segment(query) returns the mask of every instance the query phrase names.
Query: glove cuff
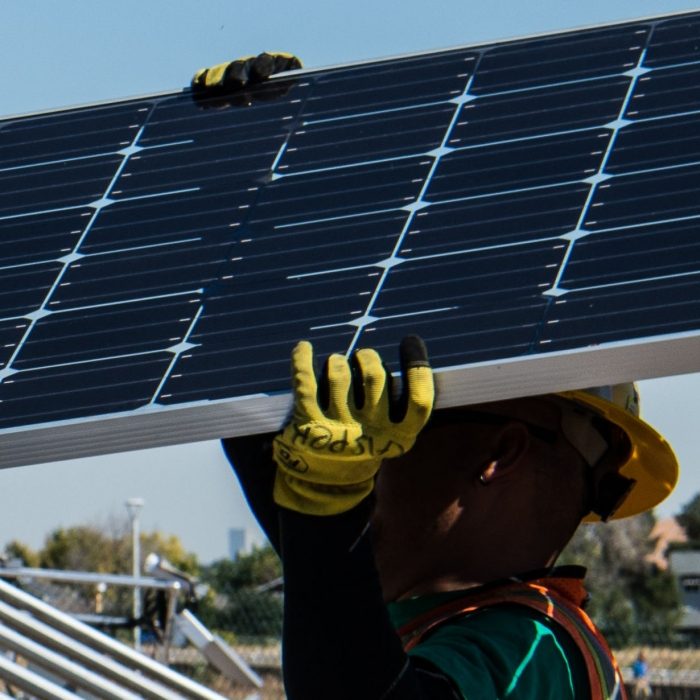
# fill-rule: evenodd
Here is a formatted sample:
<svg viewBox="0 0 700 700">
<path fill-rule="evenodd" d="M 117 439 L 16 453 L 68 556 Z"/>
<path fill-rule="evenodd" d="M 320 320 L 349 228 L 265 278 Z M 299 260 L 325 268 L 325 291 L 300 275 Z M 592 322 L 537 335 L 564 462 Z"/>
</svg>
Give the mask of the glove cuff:
<svg viewBox="0 0 700 700">
<path fill-rule="evenodd" d="M 313 483 L 299 479 L 278 468 L 274 482 L 273 495 L 275 502 L 282 507 L 303 514 L 319 516 L 330 516 L 346 512 L 352 509 L 366 498 L 372 492 L 374 485 L 374 477 L 359 483 L 340 486 Z"/>
</svg>

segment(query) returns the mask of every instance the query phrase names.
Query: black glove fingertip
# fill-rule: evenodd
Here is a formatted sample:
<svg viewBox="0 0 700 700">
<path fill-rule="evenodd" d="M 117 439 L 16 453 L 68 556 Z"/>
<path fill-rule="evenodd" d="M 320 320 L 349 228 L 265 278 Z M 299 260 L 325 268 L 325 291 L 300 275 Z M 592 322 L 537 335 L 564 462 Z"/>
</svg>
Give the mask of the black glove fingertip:
<svg viewBox="0 0 700 700">
<path fill-rule="evenodd" d="M 414 367 L 429 367 L 428 353 L 424 341 L 418 335 L 409 335 L 402 339 L 399 350 L 402 372 Z"/>
<path fill-rule="evenodd" d="M 354 404 L 357 409 L 362 409 L 365 402 L 364 380 L 361 367 L 357 359 L 357 353 L 353 352 L 350 359 L 350 365 L 352 376 L 352 388 Z"/>
</svg>

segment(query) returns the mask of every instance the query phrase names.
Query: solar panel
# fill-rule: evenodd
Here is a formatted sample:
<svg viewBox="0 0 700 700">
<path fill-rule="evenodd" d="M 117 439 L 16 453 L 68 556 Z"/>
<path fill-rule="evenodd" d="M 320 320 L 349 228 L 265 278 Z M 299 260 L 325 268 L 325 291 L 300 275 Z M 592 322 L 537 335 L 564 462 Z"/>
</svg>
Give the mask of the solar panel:
<svg viewBox="0 0 700 700">
<path fill-rule="evenodd" d="M 0 120 L 0 442 L 0 467 L 275 429 L 288 409 L 289 353 L 296 339 L 309 338 L 320 355 L 370 345 L 394 364 L 397 342 L 408 332 L 424 336 L 439 376 L 439 405 L 445 406 L 700 370 L 700 12 L 691 13 L 280 76 L 237 96 L 195 100 L 189 91 Z"/>
</svg>

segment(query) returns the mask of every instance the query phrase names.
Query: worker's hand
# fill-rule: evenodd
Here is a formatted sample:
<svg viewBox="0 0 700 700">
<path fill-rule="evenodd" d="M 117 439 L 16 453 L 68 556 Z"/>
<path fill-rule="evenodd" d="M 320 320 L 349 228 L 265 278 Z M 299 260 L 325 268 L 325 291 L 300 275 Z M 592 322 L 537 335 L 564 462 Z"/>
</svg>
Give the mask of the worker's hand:
<svg viewBox="0 0 700 700">
<path fill-rule="evenodd" d="M 274 487 L 274 499 L 280 506 L 303 513 L 318 515 L 332 515 L 347 511 L 364 499 L 373 490 L 374 478 L 383 460 L 402 455 L 411 448 L 430 415 L 434 399 L 434 385 L 425 347 L 420 338 L 413 336 L 404 339 L 400 347 L 403 387 L 399 400 L 392 399 L 391 377 L 374 350 L 362 349 L 355 352 L 350 361 L 338 354 L 330 355 L 324 369 L 319 390 L 313 368 L 313 351 L 310 343 L 302 341 L 293 349 L 292 362 L 294 406 L 291 419 L 273 443 L 273 455 L 278 467 Z"/>
<path fill-rule="evenodd" d="M 274 74 L 286 71 L 302 68 L 301 60 L 289 53 L 270 53 L 264 52 L 256 56 L 244 57 L 208 68 L 203 68 L 196 72 L 191 81 L 191 88 L 198 93 L 222 93 L 240 89 L 254 83 L 260 82 Z"/>
</svg>

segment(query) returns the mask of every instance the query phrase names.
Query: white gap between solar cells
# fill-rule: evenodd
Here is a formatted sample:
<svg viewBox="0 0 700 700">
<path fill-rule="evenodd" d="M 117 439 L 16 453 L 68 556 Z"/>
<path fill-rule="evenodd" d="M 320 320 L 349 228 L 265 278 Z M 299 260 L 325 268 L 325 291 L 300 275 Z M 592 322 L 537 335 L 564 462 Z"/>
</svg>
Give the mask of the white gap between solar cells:
<svg viewBox="0 0 700 700">
<path fill-rule="evenodd" d="M 74 162 L 107 157 L 117 155 L 129 156 L 143 150 L 148 150 L 166 148 L 178 145 L 184 145 L 193 143 L 194 139 L 189 139 L 144 147 L 130 145 L 129 147 L 115 151 L 109 151 L 80 156 L 69 157 L 15 166 L 11 166 L 4 168 L 0 168 L 0 174 L 20 170 L 24 170 Z"/>
<path fill-rule="evenodd" d="M 672 279 L 686 278 L 700 275 L 700 270 L 689 271 L 676 273 L 672 273 L 665 275 L 658 275 L 647 277 L 608 283 L 578 287 L 565 290 L 567 292 L 584 292 L 617 287 L 636 285 Z"/>
<path fill-rule="evenodd" d="M 435 155 L 433 159 L 420 191 L 412 204 L 401 207 L 409 212 L 401 232 L 397 238 L 390 257 L 398 257 L 398 253 L 414 219 L 416 212 L 428 205 L 423 199 L 441 159 L 441 155 Z M 442 149 L 446 147 L 452 131 L 461 111 L 461 101 L 455 105 L 451 119 L 445 131 L 441 142 L 436 152 L 440 154 Z M 365 316 L 370 316 L 375 303 L 387 277 L 390 268 L 384 268 L 375 289 L 366 306 Z M 482 54 L 480 54 L 462 92 L 463 97 L 468 95 L 480 62 Z M 363 329 L 359 326 L 355 332 L 347 350 L 348 355 L 354 350 Z"/>
<path fill-rule="evenodd" d="M 357 327 L 358 332 L 362 330 L 367 326 L 379 321 L 393 320 L 411 317 L 428 315 L 447 312 L 457 309 L 457 305 L 432 309 L 381 316 L 375 316 L 367 314 L 350 321 L 319 325 L 310 327 L 312 331 L 343 327 L 348 325 Z"/>
<path fill-rule="evenodd" d="M 574 230 L 582 230 L 584 222 L 589 212 L 593 198 L 600 183 L 613 176 L 605 173 L 605 169 L 613 151 L 620 130 L 625 126 L 613 128 L 606 150 L 602 157 L 597 174 L 583 181 L 590 183 L 590 188 L 580 213 L 579 218 Z M 631 79 L 625 96 L 619 110 L 617 122 L 625 121 L 624 116 L 633 94 L 639 77 L 650 70 L 642 67 L 647 53 L 646 46 L 640 53 L 636 67 L 626 73 Z M 560 289 L 559 286 L 569 262 L 577 239 L 569 237 L 567 248 L 552 286 L 549 290 L 544 291 L 542 295 L 558 297 L 568 290 Z M 653 27 L 647 38 L 647 46 L 651 40 L 654 32 Z"/>
<path fill-rule="evenodd" d="M 335 117 L 307 120 L 302 120 L 300 124 L 303 128 L 307 126 L 332 122 L 345 121 L 371 116 L 407 111 L 445 104 L 445 99 L 436 101 L 426 102 L 418 104 L 392 108 L 355 113 L 350 115 L 346 115 Z"/>
<path fill-rule="evenodd" d="M 106 308 L 135 303 L 145 302 L 174 297 L 191 295 L 191 296 L 203 294 L 204 290 L 200 288 L 195 289 L 171 293 L 131 298 L 74 307 L 68 307 L 60 309 L 54 309 L 50 312 L 55 314 L 70 313 L 100 308 Z"/>
<path fill-rule="evenodd" d="M 168 349 L 173 355 L 169 364 L 151 398 L 147 405 L 155 405 L 161 396 L 164 398 L 171 396 L 167 394 L 160 395 L 165 384 L 171 375 L 176 364 L 182 354 L 198 346 L 198 344 L 189 343 L 189 340 L 204 310 L 204 305 L 200 303 L 197 311 L 192 319 L 188 328 L 183 337 L 183 339 L 179 344 Z"/>
</svg>

